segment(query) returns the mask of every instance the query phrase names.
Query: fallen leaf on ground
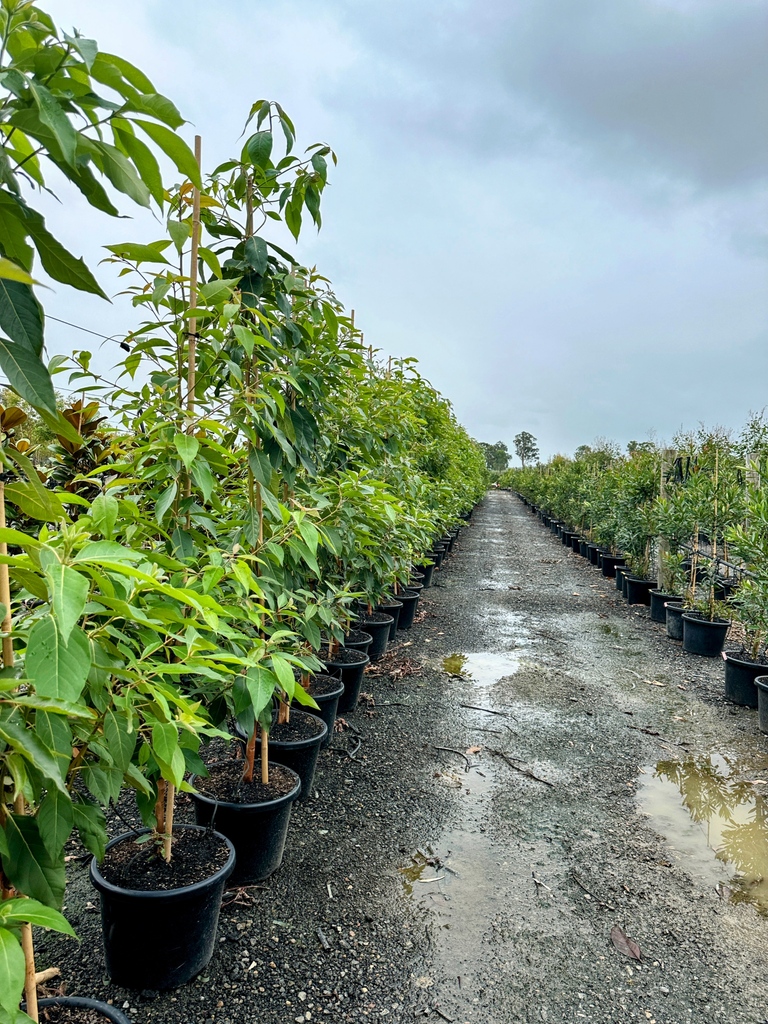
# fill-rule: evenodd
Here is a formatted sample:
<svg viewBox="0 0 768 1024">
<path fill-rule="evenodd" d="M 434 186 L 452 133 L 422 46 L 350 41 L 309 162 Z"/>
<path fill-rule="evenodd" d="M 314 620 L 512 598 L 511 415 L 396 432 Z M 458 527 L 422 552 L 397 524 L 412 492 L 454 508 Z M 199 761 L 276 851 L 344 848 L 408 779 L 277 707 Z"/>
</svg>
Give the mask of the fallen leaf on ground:
<svg viewBox="0 0 768 1024">
<path fill-rule="evenodd" d="M 481 752 L 482 748 L 479 746 L 472 746 L 466 749 L 466 754 L 475 754 Z"/>
<path fill-rule="evenodd" d="M 655 680 L 645 679 L 647 680 L 642 680 L 647 684 L 656 686 L 661 687 L 665 687 L 666 685 L 665 683 Z"/>
<path fill-rule="evenodd" d="M 642 955 L 639 947 L 635 941 L 627 936 L 623 929 L 619 926 L 615 926 L 611 929 L 610 936 L 613 944 L 618 951 L 629 957 L 639 961 Z"/>
</svg>

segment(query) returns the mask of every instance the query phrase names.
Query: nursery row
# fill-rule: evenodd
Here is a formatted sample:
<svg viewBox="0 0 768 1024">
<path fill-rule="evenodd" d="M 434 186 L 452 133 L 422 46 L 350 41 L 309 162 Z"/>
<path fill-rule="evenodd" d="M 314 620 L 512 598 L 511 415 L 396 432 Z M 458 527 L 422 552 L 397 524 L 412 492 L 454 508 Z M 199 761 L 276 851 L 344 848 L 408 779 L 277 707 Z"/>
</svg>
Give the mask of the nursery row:
<svg viewBox="0 0 768 1024">
<path fill-rule="evenodd" d="M 763 652 L 764 636 L 760 640 L 757 654 L 752 655 L 750 628 L 728 617 L 708 616 L 705 609 L 698 609 L 689 596 L 695 590 L 698 577 L 695 562 L 690 569 L 690 588 L 687 601 L 682 593 L 667 592 L 652 580 L 639 576 L 626 555 L 614 548 L 604 548 L 535 504 L 523 494 L 518 494 L 521 499 L 551 532 L 555 534 L 566 547 L 585 558 L 609 579 L 614 579 L 616 588 L 630 605 L 649 605 L 651 621 L 665 624 L 667 636 L 682 643 L 683 650 L 690 654 L 706 657 L 722 656 L 724 663 L 724 697 L 729 702 L 759 710 L 759 728 L 768 734 L 768 663 Z M 714 605 L 727 611 L 737 601 L 742 589 L 737 589 L 734 596 Z M 724 650 L 732 625 L 736 627 L 730 635 L 738 636 L 737 646 L 732 650 Z M 752 580 L 740 583 L 740 588 L 751 585 Z M 723 585 L 709 581 L 710 588 Z"/>
<path fill-rule="evenodd" d="M 170 890 L 180 903 L 201 883 L 213 911 L 225 878 L 268 874 L 281 848 L 279 837 L 261 866 L 235 865 L 233 843 L 204 828 L 174 827 L 175 794 L 193 792 L 200 815 L 224 831 L 230 809 L 253 801 L 289 805 L 300 793 L 295 773 L 279 766 L 278 745 L 313 748 L 326 737 L 334 699 L 352 707 L 366 659 L 378 657 L 396 626 L 407 628 L 429 575 L 487 485 L 483 456 L 443 399 L 416 371 L 413 360 L 379 362 L 325 279 L 266 236 L 270 223 L 297 239 L 304 219 L 320 226 L 320 205 L 334 153 L 321 143 L 296 156 L 294 125 L 279 104 L 260 100 L 251 107 L 243 147 L 207 176 L 177 132 L 183 118 L 139 69 L 81 37 L 58 32 L 47 14 L 25 2 L 8 0 L 0 12 L 4 101 L 3 230 L 0 365 L 19 401 L 0 410 L 0 589 L 3 667 L 0 682 L 0 882 L 0 1024 L 38 1018 L 32 925 L 72 932 L 61 911 L 65 885 L 65 846 L 75 837 L 93 854 L 107 932 L 115 938 L 108 969 L 122 978 L 154 933 L 169 936 L 166 925 L 140 926 L 123 890 Z M 84 350 L 43 362 L 44 320 L 32 275 L 34 254 L 52 279 L 101 294 L 93 274 L 46 230 L 43 218 L 21 196 L 42 185 L 47 160 L 105 214 L 119 213 L 104 184 L 132 202 L 154 207 L 166 233 L 154 243 L 107 245 L 137 312 L 137 326 L 120 342 L 121 362 L 107 375 Z M 130 791 L 148 831 L 108 850 L 104 809 L 125 798 Z M 175 938 L 188 931 L 201 948 L 179 960 L 167 977 L 132 981 L 141 988 L 179 984 L 202 966 L 213 938 L 210 929 L 175 927 Z M 212 742 L 234 744 L 240 756 L 209 772 L 202 747 Z M 156 152 L 169 157 L 184 177 L 173 186 L 162 184 Z M 63 409 L 52 387 L 57 375 L 81 396 Z M 163 972 L 155 946 L 149 967 Z M 17 1008 L 24 987 L 27 1013 Z"/>
</svg>

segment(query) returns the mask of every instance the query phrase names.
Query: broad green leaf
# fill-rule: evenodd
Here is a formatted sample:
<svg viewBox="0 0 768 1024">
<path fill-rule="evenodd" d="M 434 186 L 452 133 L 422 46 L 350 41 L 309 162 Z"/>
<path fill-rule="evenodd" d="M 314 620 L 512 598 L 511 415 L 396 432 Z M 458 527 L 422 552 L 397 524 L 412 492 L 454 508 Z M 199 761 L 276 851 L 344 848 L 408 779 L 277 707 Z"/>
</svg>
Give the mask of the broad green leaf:
<svg viewBox="0 0 768 1024">
<path fill-rule="evenodd" d="M 29 285 L 5 278 L 0 280 L 0 328 L 11 341 L 37 357 L 41 355 L 43 347 L 43 320 L 41 308 Z"/>
<path fill-rule="evenodd" d="M 208 502 L 214 489 L 216 481 L 211 472 L 207 461 L 203 459 L 198 459 L 193 465 L 191 469 L 191 475 L 195 484 L 203 494 L 204 501 Z"/>
<path fill-rule="evenodd" d="M 81 781 L 96 800 L 104 806 L 108 806 L 112 801 L 116 801 L 119 797 L 123 779 L 123 773 L 117 769 L 107 766 L 102 767 L 90 765 L 80 770 L 79 775 Z"/>
<path fill-rule="evenodd" d="M 169 217 L 167 223 L 167 228 L 178 253 L 182 252 L 192 233 L 192 224 L 187 220 L 179 220 L 174 217 Z"/>
<path fill-rule="evenodd" d="M 91 139 L 89 144 L 98 152 L 98 157 L 94 158 L 101 167 L 105 175 L 116 189 L 126 195 L 139 205 L 149 207 L 150 191 L 138 175 L 136 170 L 122 152 L 115 147 L 103 142 Z"/>
<path fill-rule="evenodd" d="M 290 696 L 292 696 L 295 688 L 295 680 L 292 667 L 289 663 L 279 656 L 273 655 L 271 659 L 272 668 L 283 690 Z"/>
<path fill-rule="evenodd" d="M 146 552 L 137 551 L 113 541 L 104 540 L 88 542 L 74 555 L 73 563 L 91 563 L 100 565 L 124 561 L 129 563 L 143 561 L 146 557 Z"/>
<path fill-rule="evenodd" d="M 77 703 L 82 692 L 91 664 L 89 641 L 84 632 L 76 626 L 72 629 L 66 646 L 62 640 L 52 617 L 46 616 L 38 621 L 30 631 L 24 669 L 26 677 L 32 682 L 38 695 Z"/>
<path fill-rule="evenodd" d="M 124 58 L 104 51 L 99 51 L 92 64 L 91 71 L 96 80 L 115 88 L 123 78 L 131 87 L 131 96 L 136 89 L 143 93 L 154 94 L 155 90 L 151 81 L 140 69 Z"/>
<path fill-rule="evenodd" d="M 133 163 L 155 202 L 162 209 L 164 205 L 164 191 L 161 173 L 158 163 L 154 155 L 147 145 L 130 131 L 120 126 L 120 119 L 114 119 L 112 123 L 113 130 L 116 134 L 116 140 Z"/>
<path fill-rule="evenodd" d="M 53 614 L 60 637 L 66 646 L 70 635 L 78 620 L 82 616 L 88 596 L 89 588 L 89 581 L 77 571 L 61 562 L 52 548 L 43 545 L 39 552 L 40 561 L 51 590 L 51 602 Z"/>
<path fill-rule="evenodd" d="M 178 129 L 185 122 L 175 105 L 165 96 L 155 93 L 150 93 L 142 96 L 134 95 L 125 106 L 124 110 L 148 115 L 167 124 L 172 129 Z"/>
<path fill-rule="evenodd" d="M 248 456 L 248 462 L 255 479 L 261 484 L 266 487 L 270 487 L 273 473 L 273 468 L 268 456 L 262 451 L 255 449 L 250 449 Z"/>
<path fill-rule="evenodd" d="M 81 841 L 88 851 L 100 861 L 103 859 L 106 842 L 106 822 L 103 812 L 98 805 L 87 803 L 73 803 L 74 824 Z"/>
<path fill-rule="evenodd" d="M 8 856 L 3 858 L 5 873 L 18 892 L 56 909 L 60 909 L 64 892 L 65 882 L 64 858 L 51 859 L 40 836 L 37 820 L 33 817 L 13 814 L 8 816 L 5 828 L 9 851 Z"/>
<path fill-rule="evenodd" d="M 200 443 L 198 439 L 191 435 L 177 432 L 174 436 L 174 445 L 186 468 L 189 471 L 200 448 Z"/>
<path fill-rule="evenodd" d="M 27 221 L 29 231 L 45 271 L 55 280 L 82 291 L 98 295 L 104 299 L 108 298 L 83 260 L 70 253 L 47 229 L 43 218 L 32 211 Z"/>
<path fill-rule="evenodd" d="M 98 53 L 98 47 L 96 41 L 79 36 L 70 36 L 67 32 L 62 32 L 64 37 L 82 58 L 89 73 Z"/>
<path fill-rule="evenodd" d="M 305 519 L 298 523 L 299 530 L 308 547 L 313 554 L 316 554 L 317 550 L 319 537 L 318 532 L 312 523 Z"/>
<path fill-rule="evenodd" d="M 63 794 L 59 790 L 53 789 L 46 794 L 40 805 L 37 815 L 41 837 L 50 856 L 54 859 L 60 855 L 73 829 L 74 819 L 71 800 L 68 794 Z"/>
<path fill-rule="evenodd" d="M 176 481 L 172 481 L 164 491 L 160 494 L 155 507 L 155 520 L 160 526 L 166 514 L 173 504 L 177 493 L 177 485 Z"/>
<path fill-rule="evenodd" d="M 130 763 L 137 741 L 136 731 L 131 729 L 131 720 L 129 715 L 125 712 L 110 709 L 107 713 L 104 720 L 104 732 L 108 745 L 110 754 L 116 767 L 125 773 Z"/>
<path fill-rule="evenodd" d="M 76 937 L 71 925 L 62 914 L 50 907 L 30 898 L 16 897 L 0 902 L 0 924 L 18 924 L 28 922 L 32 924 Z"/>
<path fill-rule="evenodd" d="M 112 494 L 103 494 L 96 497 L 92 503 L 90 511 L 91 519 L 96 530 L 104 536 L 107 540 L 111 539 L 117 520 L 119 509 L 119 502 Z"/>
<path fill-rule="evenodd" d="M 247 239 L 245 246 L 245 258 L 254 271 L 262 276 L 265 275 L 268 268 L 268 251 L 265 241 L 260 237 L 255 235 Z"/>
<path fill-rule="evenodd" d="M 258 131 L 247 140 L 246 149 L 249 157 L 253 164 L 263 170 L 269 166 L 273 143 L 273 136 L 271 131 Z"/>
<path fill-rule="evenodd" d="M 166 265 L 171 265 L 158 246 L 136 243 L 121 243 L 103 246 L 108 250 L 120 257 L 135 263 L 160 263 Z"/>
<path fill-rule="evenodd" d="M 134 123 L 140 127 L 163 151 L 173 162 L 179 171 L 198 188 L 202 188 L 202 184 L 200 172 L 195 155 L 181 137 L 165 126 L 135 118 Z"/>
<path fill-rule="evenodd" d="M 176 726 L 171 723 L 158 723 L 152 727 L 152 746 L 153 752 L 164 761 L 169 762 L 172 760 L 174 750 L 178 747 L 178 732 Z"/>
<path fill-rule="evenodd" d="M 6 928 L 0 926 L 0 1006 L 10 1014 L 15 1014 L 23 994 L 25 979 L 25 958 L 19 941 L 15 935 Z"/>
<path fill-rule="evenodd" d="M 0 368 L 7 377 L 12 389 L 25 401 L 42 413 L 47 412 L 55 417 L 60 415 L 56 409 L 56 401 L 53 386 L 49 372 L 33 348 L 27 345 L 0 337 Z M 4 286 L 8 282 L 0 282 L 0 296 Z"/>
<path fill-rule="evenodd" d="M 245 682 L 252 706 L 253 714 L 257 717 L 269 706 L 275 691 L 277 681 L 275 675 L 267 669 L 261 666 L 253 666 L 248 669 L 245 678 Z"/>
<path fill-rule="evenodd" d="M 6 485 L 5 491 L 6 499 L 15 505 L 26 515 L 33 519 L 43 522 L 56 522 L 68 518 L 57 496 L 43 487 L 38 489 L 30 482 L 16 482 Z"/>
<path fill-rule="evenodd" d="M 78 135 L 64 111 L 52 94 L 42 83 L 33 78 L 28 80 L 29 87 L 37 106 L 41 122 L 49 128 L 55 137 L 64 159 L 69 165 L 74 166 Z"/>
<path fill-rule="evenodd" d="M 27 761 L 40 771 L 44 778 L 49 781 L 66 796 L 67 792 L 60 763 L 52 752 L 41 742 L 36 733 L 6 718 L 0 722 L 0 738 Z"/>
</svg>

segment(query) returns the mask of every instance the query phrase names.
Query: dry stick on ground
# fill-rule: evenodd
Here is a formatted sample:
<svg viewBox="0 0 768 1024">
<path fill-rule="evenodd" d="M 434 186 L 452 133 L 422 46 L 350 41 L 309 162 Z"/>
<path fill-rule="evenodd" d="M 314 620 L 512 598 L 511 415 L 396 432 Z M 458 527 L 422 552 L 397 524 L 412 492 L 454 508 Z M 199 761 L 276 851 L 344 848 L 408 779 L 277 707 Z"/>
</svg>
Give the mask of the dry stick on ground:
<svg viewBox="0 0 768 1024">
<path fill-rule="evenodd" d="M 502 758 L 512 769 L 517 771 L 524 775 L 549 787 L 554 788 L 553 783 L 538 776 L 522 766 L 515 763 L 505 752 L 496 750 L 492 748 L 487 748 L 491 754 Z"/>
<path fill-rule="evenodd" d="M 465 771 L 469 771 L 472 765 L 466 754 L 457 749 L 433 745 L 434 749 L 438 751 L 442 751 L 454 753 L 463 758 L 466 763 L 466 767 Z"/>
<path fill-rule="evenodd" d="M 500 711 L 462 703 L 459 706 L 463 708 L 475 710 L 503 717 L 515 717 L 508 713 Z"/>
<path fill-rule="evenodd" d="M 571 876 L 573 880 L 585 893 L 602 906 L 610 910 L 615 912 L 615 907 L 596 896 L 593 892 L 586 887 L 574 870 L 571 870 Z"/>
</svg>

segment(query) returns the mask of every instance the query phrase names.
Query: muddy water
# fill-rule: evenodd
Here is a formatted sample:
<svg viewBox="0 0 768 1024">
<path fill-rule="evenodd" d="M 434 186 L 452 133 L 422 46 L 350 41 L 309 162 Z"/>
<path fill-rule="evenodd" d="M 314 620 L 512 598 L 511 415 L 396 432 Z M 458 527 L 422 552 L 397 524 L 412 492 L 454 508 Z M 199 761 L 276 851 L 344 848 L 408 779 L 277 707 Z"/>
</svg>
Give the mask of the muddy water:
<svg viewBox="0 0 768 1024">
<path fill-rule="evenodd" d="M 417 984 L 428 988 L 434 1013 L 457 1022 L 588 1021 L 607 1024 L 641 1021 L 657 1024 L 713 1020 L 752 1024 L 765 1019 L 768 989 L 760 969 L 768 943 L 768 757 L 752 713 L 722 702 L 722 663 L 686 656 L 641 609 L 629 609 L 601 573 L 561 545 L 510 494 L 492 493 L 461 538 L 461 551 L 438 576 L 433 596 L 440 625 L 428 664 L 443 671 L 442 699 L 456 719 L 435 750 L 435 783 L 453 792 L 453 811 L 429 845 L 410 852 L 399 867 L 400 890 L 432 944 Z M 641 961 L 629 959 L 610 938 L 617 926 L 640 946 Z"/>
</svg>

